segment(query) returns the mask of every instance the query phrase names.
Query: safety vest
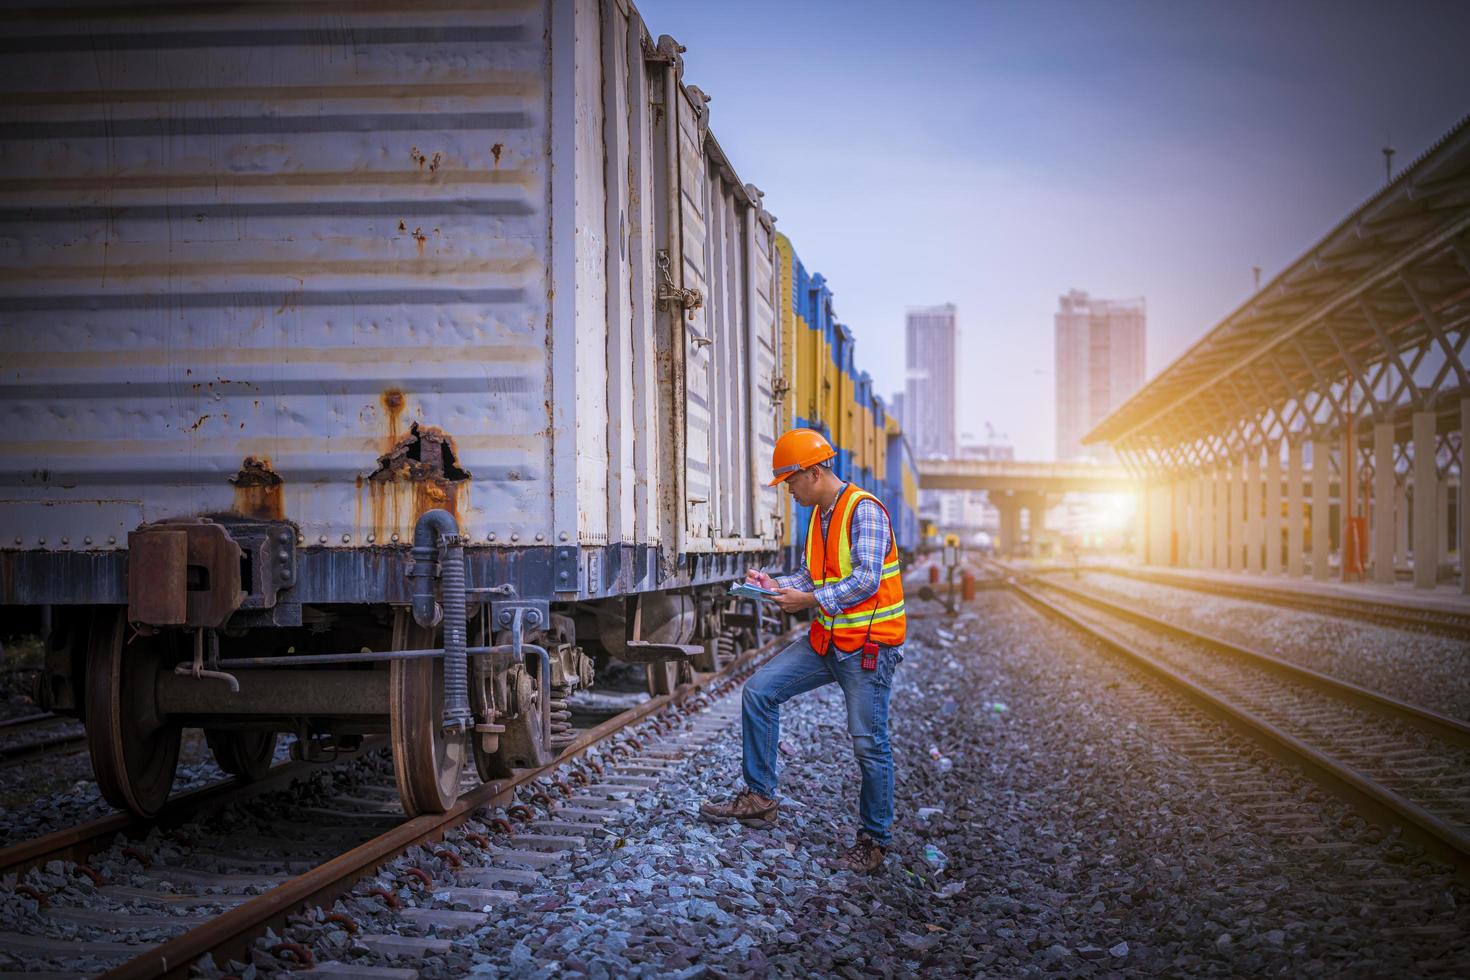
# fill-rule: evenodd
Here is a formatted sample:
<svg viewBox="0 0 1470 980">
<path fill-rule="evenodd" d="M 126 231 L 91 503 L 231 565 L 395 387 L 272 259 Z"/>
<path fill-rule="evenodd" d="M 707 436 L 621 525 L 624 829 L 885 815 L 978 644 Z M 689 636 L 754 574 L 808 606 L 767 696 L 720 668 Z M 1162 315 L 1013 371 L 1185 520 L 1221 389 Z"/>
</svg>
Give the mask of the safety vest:
<svg viewBox="0 0 1470 980">
<path fill-rule="evenodd" d="M 832 643 L 842 652 L 855 652 L 869 639 L 886 647 L 903 644 L 906 633 L 906 621 L 898 553 L 890 522 L 890 539 L 877 592 L 867 599 L 830 616 L 819 605 L 809 632 L 811 646 L 824 656 Z M 806 564 L 814 584 L 818 586 L 843 580 L 852 574 L 851 524 L 858 503 L 867 499 L 883 507 L 876 497 L 849 484 L 839 496 L 824 537 L 818 508 L 813 508 L 806 543 Z"/>
</svg>

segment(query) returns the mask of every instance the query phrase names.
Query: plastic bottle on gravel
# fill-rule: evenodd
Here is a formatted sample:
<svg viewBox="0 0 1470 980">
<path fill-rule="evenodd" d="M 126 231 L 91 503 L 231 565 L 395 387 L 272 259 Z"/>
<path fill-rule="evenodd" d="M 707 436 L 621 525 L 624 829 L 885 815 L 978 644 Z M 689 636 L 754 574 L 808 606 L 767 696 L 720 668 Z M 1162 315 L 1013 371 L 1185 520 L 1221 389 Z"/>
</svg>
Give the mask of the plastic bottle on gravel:
<svg viewBox="0 0 1470 980">
<path fill-rule="evenodd" d="M 940 773 L 947 773 L 951 771 L 953 767 L 952 761 L 946 756 L 941 756 L 936 762 L 936 767 Z"/>
<path fill-rule="evenodd" d="M 924 854 L 925 861 L 937 870 L 942 871 L 947 863 L 947 858 L 933 843 L 925 845 Z"/>
</svg>

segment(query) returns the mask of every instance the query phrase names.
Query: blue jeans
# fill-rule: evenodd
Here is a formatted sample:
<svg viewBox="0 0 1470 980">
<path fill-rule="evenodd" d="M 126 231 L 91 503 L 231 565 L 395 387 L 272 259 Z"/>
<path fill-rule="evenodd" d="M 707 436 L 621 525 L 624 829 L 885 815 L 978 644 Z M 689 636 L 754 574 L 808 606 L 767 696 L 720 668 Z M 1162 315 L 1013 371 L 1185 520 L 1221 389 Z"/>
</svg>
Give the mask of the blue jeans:
<svg viewBox="0 0 1470 980">
<path fill-rule="evenodd" d="M 775 766 L 778 750 L 780 705 L 796 695 L 836 681 L 842 688 L 846 703 L 848 728 L 861 773 L 860 816 L 863 830 L 878 844 L 889 845 L 894 812 L 894 766 L 888 731 L 888 713 L 893 674 L 903 658 L 901 646 L 881 647 L 877 670 L 861 669 L 861 650 L 846 654 L 833 647 L 827 656 L 817 655 L 805 634 L 760 668 L 744 686 L 742 722 L 744 777 L 748 788 L 767 798 L 776 798 L 777 783 Z"/>
</svg>

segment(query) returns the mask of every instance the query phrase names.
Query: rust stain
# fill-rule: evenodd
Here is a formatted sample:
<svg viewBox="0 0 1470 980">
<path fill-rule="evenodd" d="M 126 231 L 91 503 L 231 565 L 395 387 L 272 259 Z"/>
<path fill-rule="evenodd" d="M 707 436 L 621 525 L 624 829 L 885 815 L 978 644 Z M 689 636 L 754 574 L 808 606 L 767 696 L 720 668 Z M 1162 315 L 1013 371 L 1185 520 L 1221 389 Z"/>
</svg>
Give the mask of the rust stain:
<svg viewBox="0 0 1470 980">
<path fill-rule="evenodd" d="M 387 441 L 385 450 L 391 453 L 400 438 L 400 427 L 401 419 L 406 400 L 403 392 L 397 388 L 391 388 L 384 391 L 380 396 L 380 401 L 384 408 L 387 420 Z"/>
<path fill-rule="evenodd" d="M 406 223 L 404 219 L 400 219 L 398 223 L 397 230 L 400 232 L 406 232 Z"/>
<path fill-rule="evenodd" d="M 205 414 L 200 416 L 190 428 L 191 431 L 196 431 L 212 416 L 209 414 Z"/>
<path fill-rule="evenodd" d="M 435 507 L 447 510 L 459 521 L 462 501 L 466 501 L 471 474 L 460 467 L 452 438 L 436 427 L 414 422 L 406 434 L 396 439 L 388 451 L 379 457 L 376 469 L 365 478 L 358 478 L 358 489 L 367 491 L 370 525 L 369 530 L 381 544 L 391 543 L 391 534 L 398 533 L 402 542 L 412 534 L 413 524 L 422 513 Z M 391 420 L 402 410 L 402 394 L 396 390 L 384 393 L 384 403 L 387 408 L 393 395 L 398 395 L 398 407 L 389 409 Z M 361 527 L 361 491 L 358 497 L 358 526 Z"/>
<path fill-rule="evenodd" d="M 502 155 L 504 148 L 502 143 L 496 142 L 490 149 L 494 161 L 494 165 L 497 169 L 500 164 Z"/>
<path fill-rule="evenodd" d="M 410 152 L 410 157 L 417 165 L 422 170 L 427 162 L 427 156 L 420 151 L 416 146 L 412 146 Z"/>
<path fill-rule="evenodd" d="M 273 469 L 269 459 L 250 456 L 243 459 L 240 471 L 229 480 L 234 489 L 234 510 L 242 516 L 266 520 L 282 520 L 286 517 L 282 489 L 284 480 Z"/>
<path fill-rule="evenodd" d="M 424 251 L 427 238 L 422 232 L 421 227 L 414 227 L 413 236 L 416 242 L 418 252 L 421 256 Z"/>
<path fill-rule="evenodd" d="M 436 151 L 433 156 L 428 169 L 432 172 L 436 172 L 441 163 L 443 153 Z"/>
</svg>

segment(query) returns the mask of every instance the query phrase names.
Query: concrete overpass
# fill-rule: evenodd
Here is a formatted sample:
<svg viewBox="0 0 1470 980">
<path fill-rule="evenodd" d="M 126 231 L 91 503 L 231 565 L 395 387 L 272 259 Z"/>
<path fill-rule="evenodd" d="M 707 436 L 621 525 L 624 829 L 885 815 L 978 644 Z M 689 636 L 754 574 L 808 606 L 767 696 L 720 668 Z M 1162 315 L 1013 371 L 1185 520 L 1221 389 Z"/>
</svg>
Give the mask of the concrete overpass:
<svg viewBox="0 0 1470 980">
<path fill-rule="evenodd" d="M 1136 492 L 1140 486 L 1123 468 L 1079 463 L 1063 463 L 950 459 L 926 459 L 917 462 L 920 489 L 941 490 L 973 490 L 1059 494 L 1070 492 L 1113 493 Z"/>
<path fill-rule="evenodd" d="M 1057 497 L 1068 492 L 1099 493 L 1130 493 L 1139 490 L 1139 484 L 1121 468 L 1088 464 L 954 459 L 928 459 L 917 462 L 920 489 L 937 490 L 985 491 L 999 513 L 1000 522 L 997 549 L 1002 555 L 1014 555 L 1021 540 L 1021 511 L 1030 511 L 1029 522 L 1033 539 L 1044 527 L 1046 510 Z"/>
</svg>

